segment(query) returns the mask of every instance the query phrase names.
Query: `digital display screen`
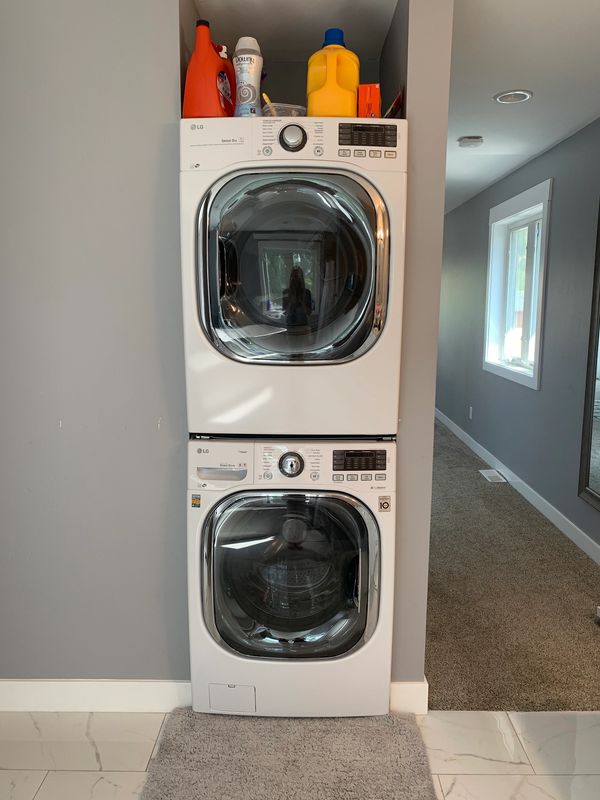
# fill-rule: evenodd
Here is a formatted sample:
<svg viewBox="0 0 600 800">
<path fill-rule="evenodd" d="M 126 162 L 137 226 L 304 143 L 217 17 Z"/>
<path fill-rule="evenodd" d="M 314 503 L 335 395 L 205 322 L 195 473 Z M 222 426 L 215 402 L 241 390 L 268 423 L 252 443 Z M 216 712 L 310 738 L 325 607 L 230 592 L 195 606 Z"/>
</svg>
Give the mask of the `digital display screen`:
<svg viewBox="0 0 600 800">
<path fill-rule="evenodd" d="M 376 124 L 339 123 L 338 138 L 339 145 L 361 146 L 374 146 L 392 148 L 397 146 L 397 129 L 396 125 Z"/>
<path fill-rule="evenodd" d="M 386 467 L 386 450 L 333 450 L 333 471 L 385 471 Z"/>
</svg>

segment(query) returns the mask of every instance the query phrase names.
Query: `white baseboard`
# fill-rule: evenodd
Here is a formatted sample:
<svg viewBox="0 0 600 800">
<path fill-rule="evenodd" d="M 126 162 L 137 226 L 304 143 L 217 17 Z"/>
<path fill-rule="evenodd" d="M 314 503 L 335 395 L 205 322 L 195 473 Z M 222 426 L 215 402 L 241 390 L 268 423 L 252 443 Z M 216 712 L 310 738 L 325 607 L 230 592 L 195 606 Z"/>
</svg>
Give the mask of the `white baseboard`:
<svg viewBox="0 0 600 800">
<path fill-rule="evenodd" d="M 0 680 L 0 711 L 18 711 L 29 712 L 42 711 L 65 712 L 168 712 L 178 707 L 191 705 L 191 685 L 189 681 L 117 680 Z M 428 684 L 425 679 L 420 682 L 396 682 L 391 684 L 391 710 L 405 713 L 426 714 L 428 702 Z"/>
<path fill-rule="evenodd" d="M 58 711 L 71 712 L 75 711 L 136 712 L 168 712 L 177 707 L 191 705 L 191 686 L 190 681 L 130 680 L 0 680 L 0 711 Z"/>
<path fill-rule="evenodd" d="M 600 545 L 592 539 L 548 501 L 533 489 L 511 470 L 442 412 L 436 409 L 435 414 L 436 418 L 462 441 L 485 462 L 499 471 L 514 488 L 532 505 L 594 561 L 600 565 Z"/>
<path fill-rule="evenodd" d="M 404 713 L 427 714 L 428 710 L 428 682 L 424 677 L 423 681 L 417 682 L 392 682 L 391 686 L 390 701 L 390 710 L 394 712 Z"/>
</svg>

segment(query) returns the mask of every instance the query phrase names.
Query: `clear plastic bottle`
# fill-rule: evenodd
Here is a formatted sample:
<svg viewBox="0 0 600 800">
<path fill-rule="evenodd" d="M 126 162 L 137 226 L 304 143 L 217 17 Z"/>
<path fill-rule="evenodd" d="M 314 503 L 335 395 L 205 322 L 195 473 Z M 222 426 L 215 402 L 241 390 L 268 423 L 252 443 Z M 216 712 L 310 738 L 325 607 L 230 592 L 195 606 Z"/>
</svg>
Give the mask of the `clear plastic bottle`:
<svg viewBox="0 0 600 800">
<path fill-rule="evenodd" d="M 252 37 L 241 37 L 237 43 L 233 58 L 236 82 L 236 99 L 234 115 L 239 117 L 254 116 L 262 116 L 260 97 L 260 90 L 263 60 L 257 40 Z"/>
</svg>

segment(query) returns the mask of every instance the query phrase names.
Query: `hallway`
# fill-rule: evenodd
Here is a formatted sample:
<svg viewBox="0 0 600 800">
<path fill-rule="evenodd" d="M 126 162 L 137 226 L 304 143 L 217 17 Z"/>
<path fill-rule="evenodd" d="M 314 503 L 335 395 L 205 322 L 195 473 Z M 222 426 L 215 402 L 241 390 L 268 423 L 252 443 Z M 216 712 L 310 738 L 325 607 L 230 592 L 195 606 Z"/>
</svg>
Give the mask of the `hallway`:
<svg viewBox="0 0 600 800">
<path fill-rule="evenodd" d="M 435 446 L 426 667 L 430 690 L 430 709 L 532 711 L 547 710 L 594 710 L 600 708 L 600 628 L 594 622 L 596 606 L 600 600 L 600 568 L 507 483 L 488 483 L 478 471 L 488 466 L 442 425 L 437 424 Z"/>
</svg>

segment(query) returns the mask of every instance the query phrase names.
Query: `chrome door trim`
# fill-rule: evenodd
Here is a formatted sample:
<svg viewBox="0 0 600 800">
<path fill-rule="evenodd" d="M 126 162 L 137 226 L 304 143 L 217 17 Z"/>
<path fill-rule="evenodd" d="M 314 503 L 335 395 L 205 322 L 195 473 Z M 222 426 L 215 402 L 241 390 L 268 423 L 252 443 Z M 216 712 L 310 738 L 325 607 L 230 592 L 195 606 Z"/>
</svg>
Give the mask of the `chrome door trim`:
<svg viewBox="0 0 600 800">
<path fill-rule="evenodd" d="M 330 660 L 343 658 L 358 650 L 367 643 L 375 631 L 379 617 L 381 564 L 380 557 L 380 528 L 373 513 L 364 502 L 348 494 L 333 491 L 289 490 L 282 489 L 269 492 L 259 490 L 248 490 L 236 492 L 228 495 L 214 505 L 202 523 L 200 548 L 201 566 L 201 596 L 202 614 L 207 628 L 213 639 L 223 648 L 241 658 L 265 661 L 300 660 L 304 662 Z M 238 501 L 247 497 L 256 498 L 271 498 L 278 495 L 298 495 L 315 499 L 327 499 L 334 498 L 353 506 L 362 517 L 366 525 L 369 554 L 369 569 L 367 599 L 367 617 L 364 632 L 355 645 L 340 655 L 329 657 L 292 659 L 272 658 L 268 656 L 249 656 L 236 650 L 223 640 L 216 626 L 214 602 L 214 583 L 213 534 L 214 526 L 218 518 L 226 514 Z"/>
<path fill-rule="evenodd" d="M 357 359 L 374 345 L 385 326 L 389 297 L 389 249 L 390 229 L 389 216 L 385 202 L 375 187 L 363 177 L 349 170 L 325 168 L 273 168 L 247 168 L 228 173 L 211 186 L 201 199 L 198 211 L 194 268 L 196 273 L 197 311 L 204 334 L 216 350 L 233 361 L 255 365 L 296 366 L 314 366 L 340 364 Z M 246 175 L 265 175 L 269 174 L 302 175 L 308 178 L 315 176 L 345 177 L 355 182 L 366 191 L 375 206 L 376 218 L 374 264 L 375 282 L 372 326 L 369 334 L 361 346 L 351 354 L 342 358 L 323 359 L 306 361 L 263 359 L 254 359 L 236 354 L 226 347 L 214 332 L 208 319 L 207 310 L 210 306 L 208 282 L 204 277 L 198 256 L 202 255 L 202 267 L 206 267 L 208 261 L 207 256 L 210 211 L 216 195 L 227 184 L 238 177 Z"/>
</svg>

